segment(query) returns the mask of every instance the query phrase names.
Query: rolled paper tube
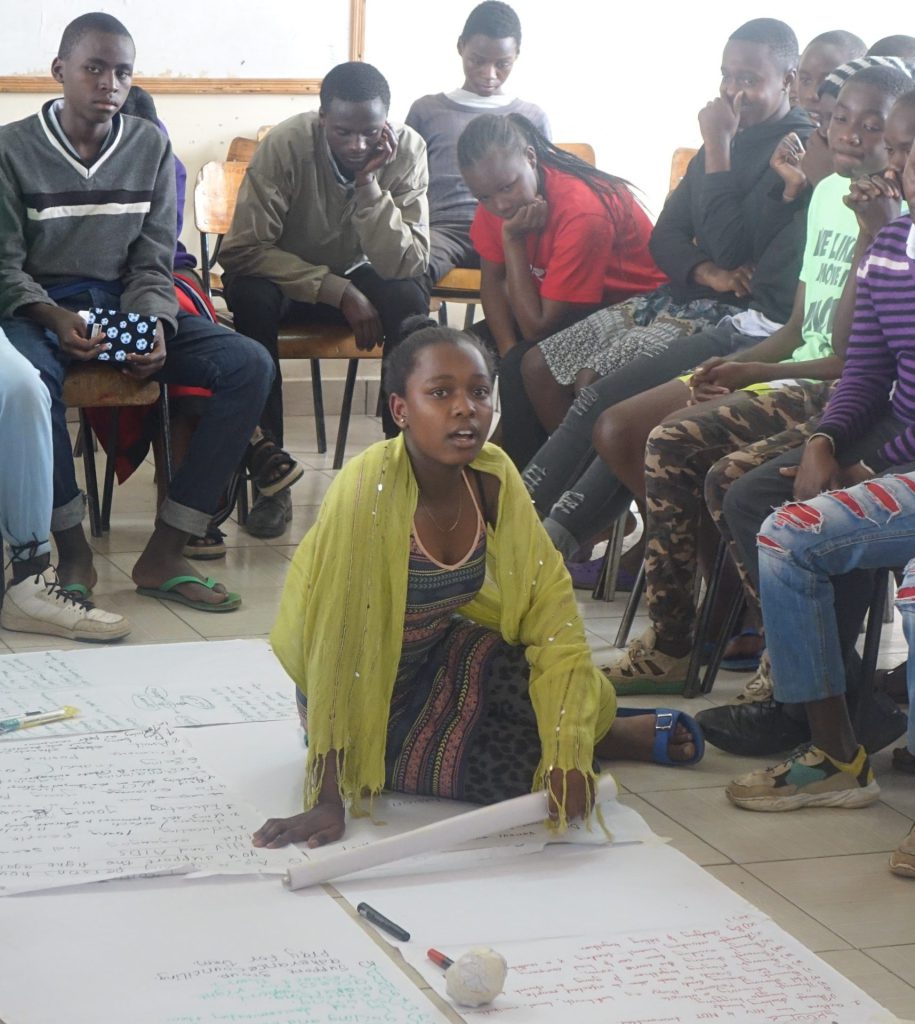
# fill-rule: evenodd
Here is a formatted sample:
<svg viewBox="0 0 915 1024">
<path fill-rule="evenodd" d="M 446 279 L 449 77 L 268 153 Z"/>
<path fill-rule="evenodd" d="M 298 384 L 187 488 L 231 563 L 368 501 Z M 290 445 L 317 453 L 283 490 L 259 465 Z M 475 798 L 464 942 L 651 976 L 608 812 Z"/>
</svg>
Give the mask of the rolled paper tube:
<svg viewBox="0 0 915 1024">
<path fill-rule="evenodd" d="M 290 868 L 283 882 L 290 890 L 305 888 L 408 857 L 450 849 L 464 842 L 544 820 L 547 816 L 546 792 L 536 792 L 476 809 L 394 836 L 388 837 L 366 845 L 333 853 Z M 605 773 L 598 777 L 594 804 L 600 804 L 616 797 L 618 790 L 612 775 Z"/>
</svg>

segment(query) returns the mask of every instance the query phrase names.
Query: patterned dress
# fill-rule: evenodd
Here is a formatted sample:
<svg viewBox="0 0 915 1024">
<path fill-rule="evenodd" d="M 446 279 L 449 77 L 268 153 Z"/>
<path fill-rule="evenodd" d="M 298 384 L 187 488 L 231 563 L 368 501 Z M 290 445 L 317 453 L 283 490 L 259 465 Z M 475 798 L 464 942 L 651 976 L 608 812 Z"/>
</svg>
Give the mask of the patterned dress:
<svg viewBox="0 0 915 1024">
<path fill-rule="evenodd" d="M 471 600 L 481 588 L 485 574 L 486 536 L 482 521 L 475 546 L 460 564 L 446 568 L 430 558 L 413 537 L 411 544 L 403 646 L 391 701 L 386 750 L 386 785 L 389 789 L 488 804 L 529 792 L 541 752 L 536 720 L 528 693 L 529 670 L 522 647 L 508 645 L 498 633 L 458 616 L 456 610 Z"/>
</svg>

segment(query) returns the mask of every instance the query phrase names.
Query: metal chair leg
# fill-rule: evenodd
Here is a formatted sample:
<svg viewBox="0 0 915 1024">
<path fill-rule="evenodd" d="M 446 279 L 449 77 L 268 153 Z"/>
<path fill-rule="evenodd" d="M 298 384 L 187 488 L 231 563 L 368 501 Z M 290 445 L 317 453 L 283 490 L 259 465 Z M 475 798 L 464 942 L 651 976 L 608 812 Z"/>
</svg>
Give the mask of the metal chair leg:
<svg viewBox="0 0 915 1024">
<path fill-rule="evenodd" d="M 358 369 L 358 359 L 349 359 L 342 404 L 333 464 L 333 469 L 340 469 L 343 464 L 353 397 Z"/>
<path fill-rule="evenodd" d="M 727 545 L 722 540 L 718 547 L 713 568 L 709 578 L 705 596 L 701 607 L 684 687 L 684 696 L 695 697 L 700 691 L 700 675 L 703 650 L 709 631 L 713 609 L 717 596 L 721 576 L 728 557 Z"/>
<path fill-rule="evenodd" d="M 324 454 L 327 450 L 326 433 L 324 414 L 323 392 L 321 378 L 320 363 L 318 359 L 311 359 L 310 364 L 316 432 L 317 446 L 318 453 Z"/>
<path fill-rule="evenodd" d="M 80 408 L 79 413 L 83 443 L 83 457 L 86 481 L 87 499 L 91 533 L 93 537 L 102 537 L 101 518 L 99 504 L 98 482 L 94 454 L 93 434 L 85 409 Z"/>
<path fill-rule="evenodd" d="M 116 407 L 111 410 L 111 425 L 108 454 L 106 459 L 100 522 L 102 532 L 110 532 L 110 521 L 119 438 L 120 409 Z"/>
<path fill-rule="evenodd" d="M 856 734 L 861 736 L 869 704 L 873 700 L 874 680 L 883 624 L 883 612 L 889 580 L 890 570 L 879 570 L 875 575 L 873 592 L 868 613 L 862 659 L 860 682 L 858 690 L 854 725 Z"/>
<path fill-rule="evenodd" d="M 646 575 L 644 559 L 635 579 L 623 614 L 615 641 L 615 647 L 620 648 L 624 647 L 627 642 L 638 607 L 645 588 Z"/>
<path fill-rule="evenodd" d="M 592 595 L 595 600 L 600 600 L 611 602 L 615 600 L 617 580 L 625 533 L 626 513 L 614 520 L 606 551 L 602 560 L 600 573 Z"/>
</svg>

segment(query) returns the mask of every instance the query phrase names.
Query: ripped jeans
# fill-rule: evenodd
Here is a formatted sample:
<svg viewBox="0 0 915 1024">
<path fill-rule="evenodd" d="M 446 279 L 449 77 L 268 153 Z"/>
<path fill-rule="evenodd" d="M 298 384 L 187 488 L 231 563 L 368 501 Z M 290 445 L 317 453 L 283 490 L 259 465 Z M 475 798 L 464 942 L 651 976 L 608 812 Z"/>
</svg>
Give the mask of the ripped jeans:
<svg viewBox="0 0 915 1024">
<path fill-rule="evenodd" d="M 897 568 L 905 565 L 905 577 L 895 600 L 908 644 L 907 681 L 909 697 L 908 750 L 915 755 L 915 543 L 915 472 L 876 478 L 845 490 L 826 493 L 806 502 L 791 502 L 774 511 L 764 522 L 757 539 L 759 558 L 760 592 L 776 698 L 785 703 L 803 703 L 845 694 L 845 673 L 836 618 L 833 578 L 858 569 Z"/>
</svg>

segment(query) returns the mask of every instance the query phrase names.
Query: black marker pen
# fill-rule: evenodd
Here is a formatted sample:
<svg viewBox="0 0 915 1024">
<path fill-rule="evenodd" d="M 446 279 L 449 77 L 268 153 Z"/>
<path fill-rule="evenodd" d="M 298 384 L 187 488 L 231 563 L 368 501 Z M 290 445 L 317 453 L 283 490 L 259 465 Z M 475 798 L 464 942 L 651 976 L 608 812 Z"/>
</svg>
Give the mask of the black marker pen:
<svg viewBox="0 0 915 1024">
<path fill-rule="evenodd" d="M 409 941 L 410 937 L 409 933 L 367 904 L 361 901 L 356 907 L 358 914 L 379 928 L 387 932 L 400 941 Z"/>
</svg>

